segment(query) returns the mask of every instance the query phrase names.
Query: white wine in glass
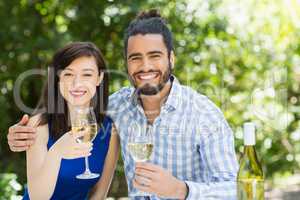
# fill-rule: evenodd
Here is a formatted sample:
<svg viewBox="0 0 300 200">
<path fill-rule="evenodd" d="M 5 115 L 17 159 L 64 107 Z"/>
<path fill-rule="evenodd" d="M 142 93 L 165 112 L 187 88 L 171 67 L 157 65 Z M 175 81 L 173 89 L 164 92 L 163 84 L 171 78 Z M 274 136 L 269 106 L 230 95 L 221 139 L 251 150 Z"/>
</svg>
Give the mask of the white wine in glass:
<svg viewBox="0 0 300 200">
<path fill-rule="evenodd" d="M 128 144 L 128 148 L 135 162 L 145 162 L 149 160 L 152 153 L 153 148 L 153 144 L 151 143 L 143 142 L 139 142 L 133 143 L 135 142 L 131 142 Z"/>
<path fill-rule="evenodd" d="M 148 123 L 146 130 L 132 130 L 129 134 L 128 142 L 127 146 L 131 156 L 133 158 L 134 162 L 145 162 L 149 161 L 152 154 L 153 149 L 152 132 L 152 126 Z M 130 195 L 131 197 L 140 196 L 150 196 L 151 194 L 137 190 L 135 189 Z"/>
<path fill-rule="evenodd" d="M 77 138 L 77 142 L 81 142 L 79 143 L 86 142 L 92 142 L 95 138 L 97 134 L 97 124 L 95 123 L 96 124 L 92 124 L 80 126 L 72 126 L 72 132 L 74 135 L 79 133 L 84 132 L 84 135 L 80 137 Z"/>
<path fill-rule="evenodd" d="M 72 113 L 71 116 L 72 130 L 72 134 L 83 134 L 83 135 L 77 138 L 77 142 L 81 143 L 82 142 L 92 142 L 95 138 L 98 132 L 97 127 L 97 122 L 93 108 L 88 108 L 76 107 Z M 76 178 L 81 179 L 91 179 L 99 177 L 99 174 L 95 173 L 92 173 L 89 168 L 89 166 L 88 157 L 85 157 L 85 171 L 81 174 L 77 175 Z"/>
</svg>

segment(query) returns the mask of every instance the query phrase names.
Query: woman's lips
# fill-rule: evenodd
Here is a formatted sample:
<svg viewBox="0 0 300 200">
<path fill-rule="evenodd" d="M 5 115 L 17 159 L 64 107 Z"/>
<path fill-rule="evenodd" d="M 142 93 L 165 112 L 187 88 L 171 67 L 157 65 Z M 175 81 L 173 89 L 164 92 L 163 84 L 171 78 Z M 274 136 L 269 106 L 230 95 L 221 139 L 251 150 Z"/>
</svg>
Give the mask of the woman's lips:
<svg viewBox="0 0 300 200">
<path fill-rule="evenodd" d="M 75 98 L 81 97 L 87 93 L 87 91 L 81 91 L 75 90 L 77 91 L 70 91 L 70 94 L 75 97 L 77 97 Z"/>
</svg>

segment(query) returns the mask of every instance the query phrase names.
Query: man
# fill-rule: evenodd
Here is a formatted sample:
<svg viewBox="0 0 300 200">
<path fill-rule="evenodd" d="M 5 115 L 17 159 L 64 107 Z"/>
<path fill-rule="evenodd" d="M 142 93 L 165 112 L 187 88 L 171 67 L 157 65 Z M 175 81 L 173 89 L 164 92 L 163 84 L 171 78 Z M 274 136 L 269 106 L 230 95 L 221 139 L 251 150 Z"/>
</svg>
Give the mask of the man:
<svg viewBox="0 0 300 200">
<path fill-rule="evenodd" d="M 192 200 L 207 199 L 236 199 L 236 174 L 238 166 L 234 149 L 234 140 L 232 132 L 221 112 L 208 98 L 195 92 L 191 88 L 181 85 L 172 73 L 175 60 L 173 48 L 172 35 L 165 22 L 155 10 L 140 14 L 136 19 L 131 22 L 126 32 L 124 42 L 128 76 L 134 87 L 123 88 L 110 97 L 108 113 L 112 118 L 119 132 L 123 159 L 129 194 L 131 196 L 138 190 L 148 193 L 150 197 L 131 197 L 134 199 L 188 199 Z M 127 146 L 129 134 L 144 130 L 152 131 L 154 148 L 150 161 L 146 163 L 134 163 Z M 27 120 L 25 116 L 18 125 L 12 126 L 9 131 L 8 137 L 10 148 L 14 151 L 25 151 L 34 140 L 34 129 L 24 126 Z"/>
</svg>

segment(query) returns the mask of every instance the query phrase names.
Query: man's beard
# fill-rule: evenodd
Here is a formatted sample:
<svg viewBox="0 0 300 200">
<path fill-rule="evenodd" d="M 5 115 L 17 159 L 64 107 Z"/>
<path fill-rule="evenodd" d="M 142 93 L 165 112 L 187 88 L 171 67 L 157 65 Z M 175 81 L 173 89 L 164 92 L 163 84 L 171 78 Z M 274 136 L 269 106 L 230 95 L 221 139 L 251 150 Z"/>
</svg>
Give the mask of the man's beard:
<svg viewBox="0 0 300 200">
<path fill-rule="evenodd" d="M 136 83 L 132 77 L 130 77 L 130 79 L 134 86 L 136 90 L 137 94 L 141 95 L 145 95 L 149 96 L 158 94 L 164 87 L 169 80 L 171 75 L 171 65 L 169 62 L 169 66 L 166 72 L 162 73 L 164 72 L 151 70 L 147 71 L 149 72 L 159 72 L 160 76 L 160 80 L 158 84 L 156 85 L 147 83 L 140 87 L 138 87 Z M 139 72 L 135 74 L 142 73 L 140 72 Z"/>
</svg>

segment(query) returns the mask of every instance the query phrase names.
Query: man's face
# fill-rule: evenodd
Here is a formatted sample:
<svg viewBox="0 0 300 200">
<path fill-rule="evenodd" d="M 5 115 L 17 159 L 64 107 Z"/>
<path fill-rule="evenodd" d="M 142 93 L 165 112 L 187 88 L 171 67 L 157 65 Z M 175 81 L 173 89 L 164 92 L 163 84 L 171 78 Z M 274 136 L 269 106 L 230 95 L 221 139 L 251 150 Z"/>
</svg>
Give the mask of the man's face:
<svg viewBox="0 0 300 200">
<path fill-rule="evenodd" d="M 127 54 L 127 63 L 129 79 L 134 86 L 141 94 L 148 95 L 154 95 L 161 91 L 164 86 L 169 79 L 171 71 L 171 64 L 166 46 L 163 41 L 162 35 L 158 34 L 139 34 L 134 36 L 129 37 L 128 41 Z"/>
</svg>

